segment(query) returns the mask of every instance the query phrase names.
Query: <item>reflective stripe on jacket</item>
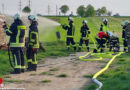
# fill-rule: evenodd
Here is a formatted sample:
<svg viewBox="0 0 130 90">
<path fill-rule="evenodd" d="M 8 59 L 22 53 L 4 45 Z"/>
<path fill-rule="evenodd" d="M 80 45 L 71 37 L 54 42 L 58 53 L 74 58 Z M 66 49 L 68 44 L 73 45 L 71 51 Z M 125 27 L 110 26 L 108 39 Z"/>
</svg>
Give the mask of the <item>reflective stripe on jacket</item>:
<svg viewBox="0 0 130 90">
<path fill-rule="evenodd" d="M 6 34 L 10 36 L 10 47 L 24 47 L 25 45 L 25 36 L 26 30 L 26 26 L 24 26 L 21 20 L 17 19 L 18 20 L 15 20 L 13 24 L 9 27 L 11 28 L 6 30 Z"/>
</svg>

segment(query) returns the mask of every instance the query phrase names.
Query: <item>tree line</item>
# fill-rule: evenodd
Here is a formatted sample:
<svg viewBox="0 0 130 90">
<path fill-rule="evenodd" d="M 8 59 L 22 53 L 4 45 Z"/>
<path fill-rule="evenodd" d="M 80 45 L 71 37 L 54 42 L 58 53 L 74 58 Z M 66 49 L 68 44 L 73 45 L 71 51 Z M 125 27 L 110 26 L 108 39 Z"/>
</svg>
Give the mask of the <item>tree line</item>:
<svg viewBox="0 0 130 90">
<path fill-rule="evenodd" d="M 108 9 L 104 6 L 100 8 L 99 7 L 96 11 L 95 8 L 90 4 L 86 7 L 83 5 L 82 5 L 77 8 L 77 12 L 76 12 L 78 16 L 85 17 L 99 16 L 112 16 L 112 11 L 106 10 Z M 60 9 L 63 14 L 66 15 L 67 11 L 69 11 L 69 7 L 67 5 L 63 5 L 63 7 L 62 5 Z M 120 16 L 119 13 L 117 13 L 113 16 Z"/>
<path fill-rule="evenodd" d="M 108 9 L 104 6 L 100 8 L 99 7 L 96 11 L 95 8 L 90 4 L 86 7 L 83 5 L 82 5 L 77 8 L 77 12 L 76 12 L 78 16 L 82 17 L 86 17 L 99 16 L 112 16 L 112 13 L 112 11 L 106 10 Z M 69 10 L 69 7 L 67 5 L 62 5 L 60 8 L 60 10 L 65 16 L 66 14 Z M 30 13 L 31 11 L 30 7 L 29 6 L 25 6 L 25 9 L 24 7 L 22 11 L 25 13 Z M 121 14 L 117 13 L 113 15 L 114 16 L 121 16 L 119 15 Z"/>
</svg>

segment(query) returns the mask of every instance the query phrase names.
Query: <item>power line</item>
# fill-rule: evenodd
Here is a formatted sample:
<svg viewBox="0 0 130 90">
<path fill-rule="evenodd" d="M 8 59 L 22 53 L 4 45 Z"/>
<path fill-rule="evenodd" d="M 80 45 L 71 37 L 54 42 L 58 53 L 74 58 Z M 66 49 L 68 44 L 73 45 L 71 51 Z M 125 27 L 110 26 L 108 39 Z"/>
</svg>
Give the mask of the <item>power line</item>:
<svg viewBox="0 0 130 90">
<path fill-rule="evenodd" d="M 4 15 L 5 6 L 3 2 L 2 5 L 2 12 Z"/>
<path fill-rule="evenodd" d="M 48 15 L 50 15 L 50 5 L 48 5 Z"/>
<path fill-rule="evenodd" d="M 19 12 L 21 13 L 22 8 L 22 4 L 21 0 L 19 0 Z"/>
<path fill-rule="evenodd" d="M 58 14 L 58 6 L 56 4 L 56 17 Z"/>
<path fill-rule="evenodd" d="M 29 6 L 31 9 L 31 0 L 29 0 Z"/>
</svg>

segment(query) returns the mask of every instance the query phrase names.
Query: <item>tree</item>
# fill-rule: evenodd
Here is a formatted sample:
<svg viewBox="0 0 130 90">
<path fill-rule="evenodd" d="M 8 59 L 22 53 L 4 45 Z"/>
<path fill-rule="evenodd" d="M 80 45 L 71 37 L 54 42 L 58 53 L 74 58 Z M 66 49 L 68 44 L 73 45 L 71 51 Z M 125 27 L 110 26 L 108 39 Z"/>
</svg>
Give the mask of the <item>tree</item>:
<svg viewBox="0 0 130 90">
<path fill-rule="evenodd" d="M 30 13 L 31 11 L 30 7 L 29 6 L 25 6 L 27 7 L 24 7 L 22 11 L 25 13 Z"/>
<path fill-rule="evenodd" d="M 85 13 L 85 7 L 82 5 L 78 7 L 77 10 L 77 14 L 82 17 L 84 17 Z"/>
<path fill-rule="evenodd" d="M 69 9 L 70 8 L 66 5 L 62 5 L 64 6 L 61 6 L 60 11 L 61 9 L 61 12 L 65 15 Z"/>
<path fill-rule="evenodd" d="M 88 5 L 86 9 L 85 16 L 87 17 L 91 16 L 95 16 L 96 14 L 96 12 L 93 6 L 92 5 Z"/>
<path fill-rule="evenodd" d="M 115 14 L 115 15 L 112 16 L 120 16 L 120 14 L 118 13 Z"/>
<path fill-rule="evenodd" d="M 107 11 L 106 7 L 102 7 L 100 12 L 103 16 L 104 15 L 108 12 Z"/>
<path fill-rule="evenodd" d="M 108 16 L 112 16 L 112 11 L 108 11 L 107 14 Z"/>
<path fill-rule="evenodd" d="M 101 16 L 101 9 L 99 7 L 96 11 L 96 15 L 99 16 Z"/>
</svg>

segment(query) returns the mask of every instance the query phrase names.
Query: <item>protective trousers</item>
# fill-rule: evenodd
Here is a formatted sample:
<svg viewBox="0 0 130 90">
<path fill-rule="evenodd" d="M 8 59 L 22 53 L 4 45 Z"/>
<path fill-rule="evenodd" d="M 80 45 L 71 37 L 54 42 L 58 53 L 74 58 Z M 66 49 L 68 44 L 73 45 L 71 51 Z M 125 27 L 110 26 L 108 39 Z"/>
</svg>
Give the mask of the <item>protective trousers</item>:
<svg viewBox="0 0 130 90">
<path fill-rule="evenodd" d="M 100 49 L 101 47 L 101 53 L 104 47 L 105 49 L 105 45 L 106 41 L 105 39 L 100 39 L 96 38 L 96 40 L 98 43 L 98 47 L 96 48 Z"/>
<path fill-rule="evenodd" d="M 72 37 L 67 37 L 66 43 L 67 47 L 68 50 L 70 48 L 70 44 L 72 44 L 75 51 L 76 49 L 76 48 L 74 40 Z"/>
<path fill-rule="evenodd" d="M 28 49 L 27 47 L 27 53 L 26 51 L 28 62 L 28 68 L 26 68 L 30 71 L 36 71 L 37 67 L 37 57 L 38 49 L 37 48 L 33 48 L 29 47 Z"/>
<path fill-rule="evenodd" d="M 123 43 L 124 47 L 124 51 L 126 51 L 128 48 L 127 42 L 124 38 Z"/>
<path fill-rule="evenodd" d="M 14 65 L 14 71 L 17 73 L 24 72 L 25 68 L 25 62 L 24 57 L 23 48 L 21 47 L 12 47 L 10 48 L 12 53 L 14 63 L 15 67 Z"/>
<path fill-rule="evenodd" d="M 85 41 L 85 44 L 89 52 L 89 45 L 88 47 L 89 41 L 89 39 L 84 40 L 83 38 L 80 39 L 79 50 L 80 50 L 82 46 L 82 45 Z"/>
</svg>

